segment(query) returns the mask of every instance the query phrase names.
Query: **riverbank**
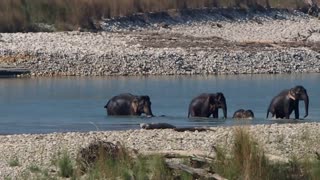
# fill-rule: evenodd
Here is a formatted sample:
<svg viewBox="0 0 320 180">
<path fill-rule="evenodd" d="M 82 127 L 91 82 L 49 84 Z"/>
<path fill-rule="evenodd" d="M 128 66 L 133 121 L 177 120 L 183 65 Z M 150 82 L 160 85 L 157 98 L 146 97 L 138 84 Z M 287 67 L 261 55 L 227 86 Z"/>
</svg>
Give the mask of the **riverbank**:
<svg viewBox="0 0 320 180">
<path fill-rule="evenodd" d="M 31 165 L 45 168 L 52 172 L 57 171 L 52 167 L 52 162 L 59 152 L 67 151 L 73 159 L 81 147 L 85 147 L 94 140 L 103 140 L 115 143 L 120 142 L 127 148 L 136 150 L 141 153 L 145 154 L 153 152 L 175 152 L 189 154 L 214 155 L 213 150 L 213 146 L 218 147 L 230 148 L 231 143 L 232 144 L 234 129 L 238 127 L 212 127 L 209 131 L 203 132 L 178 132 L 171 130 L 139 130 L 117 131 L 96 131 L 85 133 L 70 132 L 66 133 L 36 134 L 6 135 L 0 136 L 0 148 L 1 152 L 0 161 L 0 178 L 11 177 L 19 177 L 28 170 Z M 265 150 L 269 157 L 278 160 L 283 160 L 294 157 L 301 159 L 315 155 L 315 151 L 319 153 L 320 143 L 319 136 L 320 138 L 320 123 L 299 123 L 297 124 L 282 124 L 241 126 L 248 129 L 250 133 L 259 143 Z M 18 162 L 16 166 L 9 166 L 13 158 Z"/>
<path fill-rule="evenodd" d="M 253 12 L 240 10 L 225 11 L 209 10 L 196 10 L 185 13 L 174 11 L 165 16 L 158 13 L 136 16 L 125 18 L 112 19 L 101 22 L 101 27 L 104 31 L 95 33 L 75 31 L 71 32 L 40 33 L 0 33 L 0 66 L 21 67 L 31 69 L 31 76 L 72 76 L 147 75 L 232 74 L 298 73 L 320 73 L 320 51 L 319 47 L 320 37 L 320 19 L 295 11 L 278 10 L 258 11 Z"/>
</svg>

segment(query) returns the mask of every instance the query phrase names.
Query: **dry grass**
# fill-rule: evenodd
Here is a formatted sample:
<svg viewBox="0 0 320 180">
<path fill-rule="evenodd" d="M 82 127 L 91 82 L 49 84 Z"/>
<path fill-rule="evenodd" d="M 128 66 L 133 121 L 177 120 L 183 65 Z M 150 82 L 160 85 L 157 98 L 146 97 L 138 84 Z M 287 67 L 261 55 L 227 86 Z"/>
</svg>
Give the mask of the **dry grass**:
<svg viewBox="0 0 320 180">
<path fill-rule="evenodd" d="M 316 159 L 315 158 L 300 160 L 294 157 L 290 159 L 289 163 L 281 162 L 272 162 L 268 160 L 264 153 L 264 151 L 254 138 L 250 135 L 248 129 L 242 128 L 236 128 L 234 132 L 235 137 L 232 146 L 230 154 L 226 156 L 226 150 L 224 149 L 216 148 L 217 157 L 212 166 L 213 170 L 224 177 L 230 179 L 241 179 L 246 180 L 257 179 L 262 180 L 277 179 L 281 180 L 296 179 L 317 179 L 320 175 L 320 158 Z"/>
<path fill-rule="evenodd" d="M 210 7 L 220 7 L 224 8 L 229 7 L 255 8 L 259 6 L 262 7 L 285 8 L 299 8 L 303 6 L 303 0 L 221 0 L 66 0 L 0 0 L 0 32 L 33 31 L 37 30 L 34 25 L 37 23 L 41 23 L 52 24 L 58 30 L 69 30 L 79 28 L 77 27 L 91 28 L 94 19 L 109 18 L 119 16 L 123 16 L 141 12 L 155 12 L 164 11 L 170 9 L 186 9 Z M 320 0 L 317 0 L 318 4 Z"/>
</svg>

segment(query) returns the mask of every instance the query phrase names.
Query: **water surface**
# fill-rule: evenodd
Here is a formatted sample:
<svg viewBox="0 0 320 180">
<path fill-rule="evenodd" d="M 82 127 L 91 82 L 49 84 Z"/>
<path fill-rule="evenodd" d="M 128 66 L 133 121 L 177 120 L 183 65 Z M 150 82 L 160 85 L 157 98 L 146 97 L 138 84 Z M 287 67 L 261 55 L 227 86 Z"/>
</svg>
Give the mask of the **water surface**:
<svg viewBox="0 0 320 180">
<path fill-rule="evenodd" d="M 296 85 L 303 85 L 308 91 L 310 99 L 309 116 L 305 119 L 296 122 L 315 121 L 320 120 L 320 74 L 298 74 L 294 75 L 239 75 L 217 76 L 159 76 L 137 77 L 75 77 L 53 78 L 24 78 L 20 79 L 10 78 L 0 78 L 0 134 L 27 133 L 41 133 L 75 131 L 138 129 L 141 122 L 166 122 L 180 127 L 193 126 L 209 126 L 243 124 L 255 124 L 284 123 L 288 121 L 265 120 L 267 108 L 272 98 L 282 90 L 290 88 Z M 251 121 L 241 121 L 206 118 L 196 119 L 187 119 L 189 101 L 202 92 L 223 92 L 227 100 L 228 110 L 228 117 L 232 116 L 234 111 L 241 108 L 254 110 L 256 118 Z M 144 117 L 108 117 L 103 107 L 111 96 L 128 92 L 133 94 L 150 95 L 153 113 L 158 116 L 165 115 L 165 117 L 148 118 Z M 300 117 L 305 116 L 304 103 L 300 101 Z M 222 117 L 222 110 L 218 115 Z"/>
</svg>

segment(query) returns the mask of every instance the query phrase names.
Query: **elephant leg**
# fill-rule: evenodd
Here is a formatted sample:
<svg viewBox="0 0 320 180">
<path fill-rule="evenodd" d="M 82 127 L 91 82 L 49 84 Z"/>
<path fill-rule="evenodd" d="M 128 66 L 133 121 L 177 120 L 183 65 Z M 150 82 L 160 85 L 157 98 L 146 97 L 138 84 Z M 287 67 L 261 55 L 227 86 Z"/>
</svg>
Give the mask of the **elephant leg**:
<svg viewBox="0 0 320 180">
<path fill-rule="evenodd" d="M 299 119 L 299 101 L 296 101 L 294 104 L 295 118 L 295 119 Z"/>
<path fill-rule="evenodd" d="M 291 105 L 289 101 L 286 101 L 284 105 L 284 117 L 285 119 L 289 119 L 290 118 L 290 114 L 292 111 L 290 113 L 290 107 L 292 107 L 292 103 Z"/>
<path fill-rule="evenodd" d="M 189 116 L 194 117 L 196 116 L 196 114 L 194 110 L 192 108 L 189 113 Z"/>
<path fill-rule="evenodd" d="M 218 112 L 218 108 L 216 108 L 213 112 L 213 118 L 218 118 L 219 117 Z"/>
</svg>

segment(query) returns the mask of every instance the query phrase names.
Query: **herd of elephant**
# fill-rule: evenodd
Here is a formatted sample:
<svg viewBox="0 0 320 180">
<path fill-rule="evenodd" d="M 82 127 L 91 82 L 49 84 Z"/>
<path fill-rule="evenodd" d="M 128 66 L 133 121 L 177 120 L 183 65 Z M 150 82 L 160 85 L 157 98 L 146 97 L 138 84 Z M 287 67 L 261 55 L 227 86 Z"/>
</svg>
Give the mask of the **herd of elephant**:
<svg viewBox="0 0 320 180">
<path fill-rule="evenodd" d="M 290 115 L 294 110 L 295 113 L 295 119 L 299 119 L 299 100 L 303 100 L 305 104 L 305 114 L 304 118 L 308 116 L 309 99 L 306 89 L 302 86 L 296 86 L 292 88 L 281 92 L 272 99 L 267 111 L 267 119 L 270 112 L 273 118 L 282 118 L 289 119 Z M 154 116 L 151 109 L 151 102 L 149 96 L 141 96 L 133 95 L 128 93 L 118 95 L 111 98 L 105 106 L 108 115 L 121 116 L 140 116 L 141 114 L 145 114 L 148 116 Z M 226 99 L 223 93 L 220 92 L 216 93 L 204 93 L 199 95 L 192 99 L 189 105 L 188 117 L 209 117 L 212 115 L 214 119 L 219 117 L 218 112 L 219 108 L 222 109 L 224 118 L 227 118 L 227 106 Z M 254 114 L 252 110 L 239 109 L 233 114 L 233 118 L 238 119 L 250 119 L 254 118 Z"/>
</svg>

